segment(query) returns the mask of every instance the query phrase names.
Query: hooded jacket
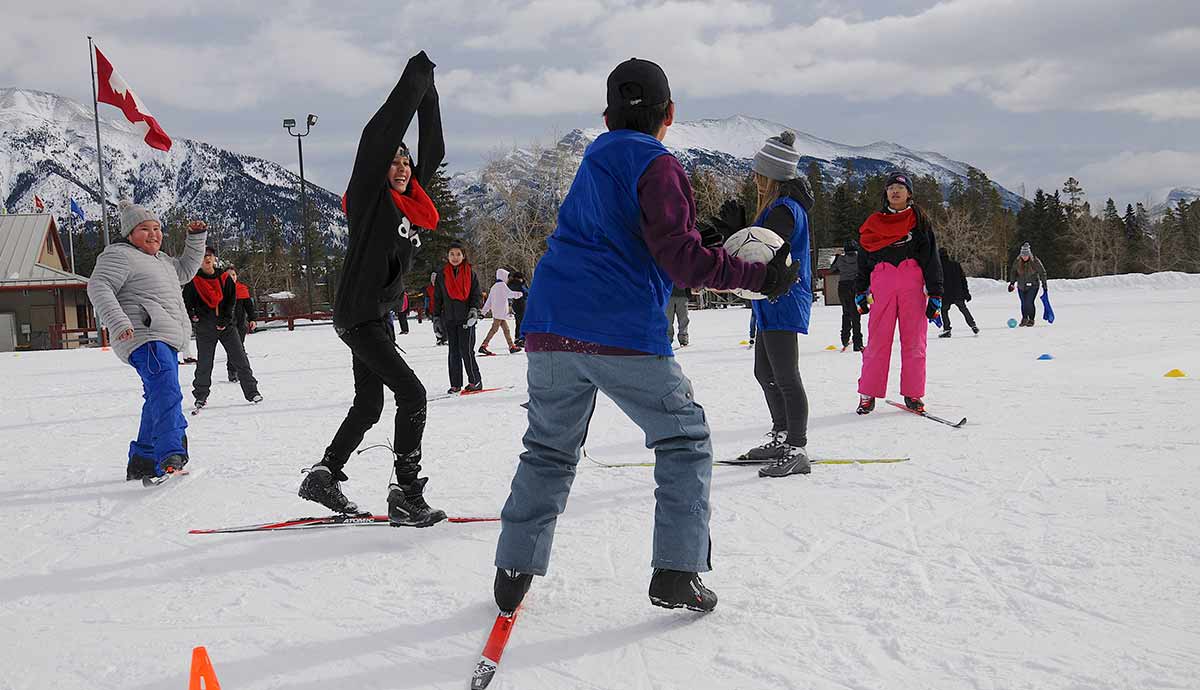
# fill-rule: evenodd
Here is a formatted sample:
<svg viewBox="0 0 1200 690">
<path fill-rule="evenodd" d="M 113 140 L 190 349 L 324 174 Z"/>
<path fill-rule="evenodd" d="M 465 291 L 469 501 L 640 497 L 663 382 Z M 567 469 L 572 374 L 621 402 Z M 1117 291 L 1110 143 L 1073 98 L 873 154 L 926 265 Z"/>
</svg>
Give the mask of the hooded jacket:
<svg viewBox="0 0 1200 690">
<path fill-rule="evenodd" d="M 1019 290 L 1035 289 L 1040 281 L 1043 291 L 1047 289 L 1047 274 L 1042 262 L 1034 254 L 1029 260 L 1025 261 L 1018 257 L 1013 264 L 1010 274 L 1010 282 L 1015 283 Z"/>
<path fill-rule="evenodd" d="M 969 301 L 971 297 L 965 274 L 960 263 L 949 258 L 945 249 L 939 249 L 939 256 L 942 266 L 944 286 L 943 299 L 943 304 L 947 305 L 964 301 Z"/>
<path fill-rule="evenodd" d="M 512 291 L 507 284 L 509 273 L 504 269 L 497 269 L 496 274 L 496 281 L 493 285 L 482 308 L 482 313 L 486 315 L 490 314 L 494 319 L 507 319 L 511 316 L 510 301 L 521 297 L 522 293 Z"/>
</svg>

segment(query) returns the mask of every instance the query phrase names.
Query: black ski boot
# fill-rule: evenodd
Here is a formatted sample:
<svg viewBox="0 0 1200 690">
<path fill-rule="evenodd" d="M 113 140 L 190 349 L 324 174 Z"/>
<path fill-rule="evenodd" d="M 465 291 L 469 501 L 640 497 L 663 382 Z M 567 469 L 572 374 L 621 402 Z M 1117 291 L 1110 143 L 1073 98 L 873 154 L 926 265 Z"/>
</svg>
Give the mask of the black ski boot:
<svg viewBox="0 0 1200 690">
<path fill-rule="evenodd" d="M 340 482 L 349 479 L 340 469 L 335 472 L 328 466 L 322 462 L 316 464 L 304 471 L 306 475 L 299 488 L 298 495 L 302 498 L 316 502 L 335 512 L 352 515 L 357 515 L 361 514 L 357 505 L 348 499 L 340 490 Z"/>
<path fill-rule="evenodd" d="M 921 398 L 909 397 L 906 396 L 904 399 L 906 407 L 910 410 L 917 413 L 924 413 L 925 407 Z"/>
<path fill-rule="evenodd" d="M 752 449 L 737 457 L 734 461 L 757 464 L 765 460 L 773 460 L 782 456 L 787 448 L 785 441 L 787 434 L 786 430 L 771 430 L 767 435 L 770 440 L 763 444 Z"/>
<path fill-rule="evenodd" d="M 510 613 L 516 610 L 530 587 L 533 575 L 512 570 L 498 568 L 494 583 L 494 596 L 497 605 L 501 612 Z"/>
<path fill-rule="evenodd" d="M 875 398 L 873 397 L 860 395 L 860 401 L 856 411 L 857 414 L 862 415 L 867 415 L 875 409 Z"/>
<path fill-rule="evenodd" d="M 775 463 L 760 469 L 758 473 L 760 477 L 778 478 L 796 474 L 809 474 L 811 470 L 810 462 L 805 448 L 787 445 L 785 456 L 780 457 Z"/>
<path fill-rule="evenodd" d="M 388 513 L 390 524 L 395 527 L 407 526 L 416 527 L 427 527 L 446 519 L 446 512 L 433 509 L 423 499 L 423 490 L 429 478 L 420 478 L 406 485 L 394 484 L 389 485 L 388 506 Z"/>
<path fill-rule="evenodd" d="M 151 459 L 135 455 L 128 460 L 126 481 L 153 478 L 157 476 L 156 467 L 156 462 Z"/>
<path fill-rule="evenodd" d="M 163 471 L 168 474 L 171 474 L 183 471 L 189 460 L 187 456 L 179 454 L 174 454 L 163 460 L 162 467 Z"/>
<path fill-rule="evenodd" d="M 655 569 L 649 587 L 649 597 L 652 604 L 665 608 L 674 609 L 684 607 L 692 611 L 707 612 L 712 611 L 717 603 L 717 595 L 704 586 L 697 573 L 660 569 Z"/>
</svg>

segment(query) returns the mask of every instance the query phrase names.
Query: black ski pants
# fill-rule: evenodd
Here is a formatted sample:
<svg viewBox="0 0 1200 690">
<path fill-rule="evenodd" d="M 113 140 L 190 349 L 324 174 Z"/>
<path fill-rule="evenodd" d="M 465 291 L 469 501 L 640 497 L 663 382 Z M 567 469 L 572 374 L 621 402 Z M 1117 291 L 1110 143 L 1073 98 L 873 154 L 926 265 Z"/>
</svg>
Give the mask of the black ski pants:
<svg viewBox="0 0 1200 690">
<path fill-rule="evenodd" d="M 475 348 L 476 330 L 474 326 L 467 327 L 465 322 L 459 321 L 445 321 L 443 325 L 445 336 L 448 342 L 448 363 L 450 384 L 452 388 L 463 388 L 463 372 L 465 368 L 468 383 L 473 385 L 481 382 L 481 376 L 475 356 Z"/>
<path fill-rule="evenodd" d="M 852 282 L 839 283 L 838 296 L 842 311 L 841 342 L 844 347 L 852 342 L 852 338 L 854 344 L 861 348 L 863 344 L 861 325 L 861 316 L 854 301 L 855 296 Z"/>
<path fill-rule="evenodd" d="M 776 431 L 787 431 L 787 444 L 802 447 L 807 446 L 808 399 L 798 371 L 798 334 L 790 331 L 760 330 L 756 339 L 754 369 L 755 376 L 763 390 L 772 420 L 772 428 Z"/>
<path fill-rule="evenodd" d="M 216 344 L 220 342 L 226 354 L 227 362 L 231 364 L 240 384 L 245 398 L 251 401 L 258 393 L 258 385 L 242 346 L 236 326 L 231 324 L 223 329 L 218 328 L 216 315 L 206 314 L 193 324 L 196 335 L 197 361 L 193 384 L 193 395 L 196 400 L 207 400 L 211 390 L 211 377 L 214 364 Z"/>
<path fill-rule="evenodd" d="M 1036 300 L 1039 290 L 1037 284 L 1028 288 L 1019 288 L 1018 292 L 1021 304 L 1021 309 L 1022 317 L 1031 321 L 1036 320 Z"/>
<path fill-rule="evenodd" d="M 953 306 L 958 308 L 963 315 L 969 327 L 973 329 L 976 328 L 976 323 L 964 300 L 959 300 L 950 303 L 943 306 L 943 314 L 942 314 L 944 330 L 948 332 L 952 330 L 950 315 L 950 307 Z"/>
<path fill-rule="evenodd" d="M 240 321 L 235 324 L 238 334 L 239 340 L 243 348 L 243 352 L 245 352 L 244 346 L 246 335 L 248 331 L 248 321 Z M 237 373 L 234 367 L 231 359 L 227 357 L 226 366 L 227 364 L 227 373 L 231 379 Z M 246 355 L 248 361 L 248 352 Z"/>
<path fill-rule="evenodd" d="M 419 475 L 421 455 L 420 451 L 427 414 L 426 389 L 396 348 L 394 330 L 384 317 L 339 332 L 340 339 L 351 349 L 355 394 L 353 403 L 326 451 L 325 463 L 334 471 L 341 470 L 368 430 L 380 419 L 384 405 L 384 386 L 393 391 L 396 407 L 392 445 L 395 456 L 396 478 L 400 485 L 410 484 Z"/>
</svg>

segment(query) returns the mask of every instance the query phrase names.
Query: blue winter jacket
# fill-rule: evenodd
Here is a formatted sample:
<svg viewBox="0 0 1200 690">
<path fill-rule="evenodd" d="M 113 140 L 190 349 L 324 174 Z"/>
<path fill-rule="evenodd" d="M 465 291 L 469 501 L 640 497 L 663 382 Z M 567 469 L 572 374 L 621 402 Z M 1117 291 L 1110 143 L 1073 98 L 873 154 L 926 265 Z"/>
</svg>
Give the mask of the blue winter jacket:
<svg viewBox="0 0 1200 690">
<path fill-rule="evenodd" d="M 791 331 L 803 334 L 808 333 L 812 304 L 812 276 L 810 260 L 810 245 L 808 217 L 803 207 L 791 196 L 782 196 L 768 206 L 756 220 L 755 225 L 762 226 L 770 212 L 780 206 L 787 206 L 794 220 L 793 230 L 790 237 L 786 238 L 790 243 L 792 262 L 799 262 L 800 267 L 797 281 L 790 291 L 774 302 L 763 299 L 751 302 L 759 331 Z"/>
</svg>

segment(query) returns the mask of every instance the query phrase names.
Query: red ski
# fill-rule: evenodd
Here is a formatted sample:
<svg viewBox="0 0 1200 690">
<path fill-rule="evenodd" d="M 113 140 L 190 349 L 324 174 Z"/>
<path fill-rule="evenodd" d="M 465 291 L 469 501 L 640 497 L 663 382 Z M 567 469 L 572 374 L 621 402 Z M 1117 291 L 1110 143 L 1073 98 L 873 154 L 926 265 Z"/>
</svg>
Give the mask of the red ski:
<svg viewBox="0 0 1200 690">
<path fill-rule="evenodd" d="M 518 607 L 514 612 L 499 612 L 475 669 L 471 682 L 471 690 L 483 690 L 488 687 L 496 673 L 500 660 L 510 636 L 514 623 L 522 607 Z"/>
<path fill-rule="evenodd" d="M 960 421 L 954 422 L 928 413 L 923 411 L 919 412 L 908 408 L 906 405 L 890 400 L 886 400 L 887 403 L 902 410 L 949 426 L 953 428 L 960 428 L 967 422 L 967 418 L 963 417 Z"/>
<path fill-rule="evenodd" d="M 350 526 L 390 525 L 389 518 L 385 515 L 341 515 L 299 518 L 280 522 L 209 529 L 190 529 L 188 534 L 210 534 L 279 531 L 303 529 L 309 529 Z M 455 523 L 498 522 L 501 518 L 495 517 L 449 517 L 446 522 Z"/>
</svg>

